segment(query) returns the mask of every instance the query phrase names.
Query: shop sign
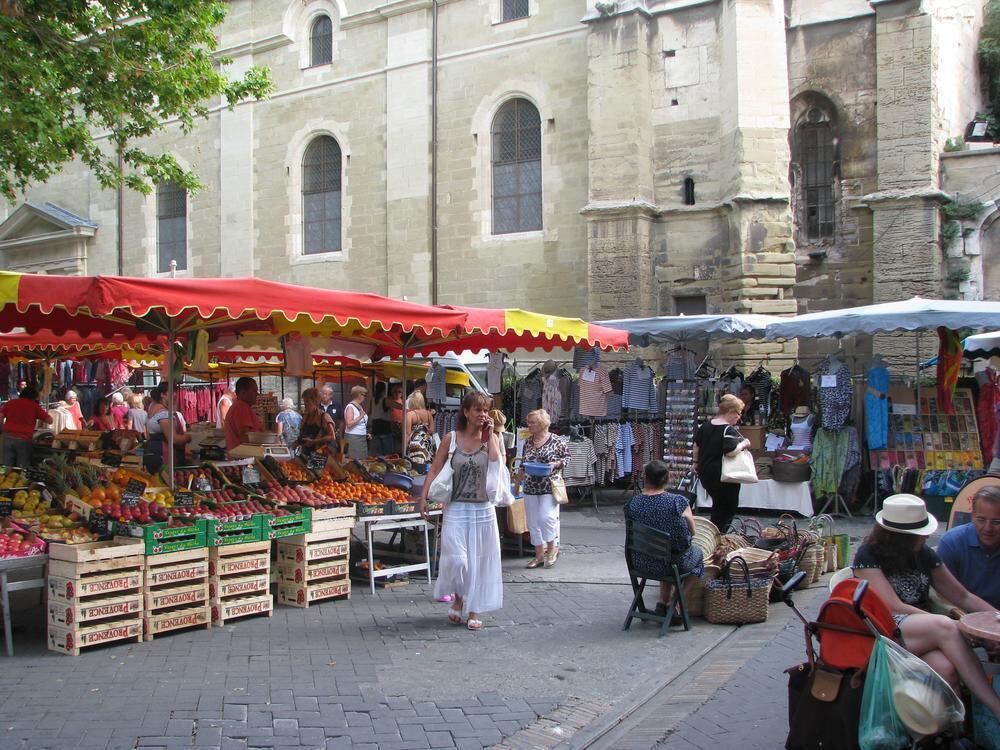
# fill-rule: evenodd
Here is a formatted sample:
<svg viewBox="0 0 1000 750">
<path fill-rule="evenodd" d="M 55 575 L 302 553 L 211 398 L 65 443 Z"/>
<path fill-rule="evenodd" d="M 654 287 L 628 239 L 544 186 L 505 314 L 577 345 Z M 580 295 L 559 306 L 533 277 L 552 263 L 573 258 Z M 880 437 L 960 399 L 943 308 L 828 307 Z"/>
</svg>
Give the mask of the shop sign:
<svg viewBox="0 0 1000 750">
<path fill-rule="evenodd" d="M 174 507 L 194 507 L 194 495 L 192 491 L 180 490 L 174 494 Z"/>
<path fill-rule="evenodd" d="M 124 506 L 137 506 L 146 488 L 146 484 L 139 479 L 133 478 L 127 482 L 121 498 L 121 504 Z"/>
</svg>

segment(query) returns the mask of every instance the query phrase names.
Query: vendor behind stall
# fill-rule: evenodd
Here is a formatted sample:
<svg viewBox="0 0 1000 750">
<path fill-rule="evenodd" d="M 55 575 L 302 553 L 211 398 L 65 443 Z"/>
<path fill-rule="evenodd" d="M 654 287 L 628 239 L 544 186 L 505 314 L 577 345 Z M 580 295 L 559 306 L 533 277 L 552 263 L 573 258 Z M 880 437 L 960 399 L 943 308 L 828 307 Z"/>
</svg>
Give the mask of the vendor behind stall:
<svg viewBox="0 0 1000 750">
<path fill-rule="evenodd" d="M 191 441 L 192 436 L 186 430 L 186 426 L 176 410 L 172 420 L 167 405 L 168 382 L 162 381 L 150 392 L 150 401 L 147 411 L 147 420 L 146 427 L 148 435 L 143 454 L 143 467 L 151 474 L 157 473 L 168 460 L 169 455 L 170 435 L 173 431 L 174 459 L 175 465 L 185 463 L 185 445 Z"/>
<path fill-rule="evenodd" d="M 0 422 L 3 426 L 2 451 L 2 460 L 4 465 L 11 466 L 27 467 L 31 465 L 32 455 L 32 441 L 36 421 L 40 420 L 48 424 L 52 422 L 52 417 L 38 405 L 38 392 L 34 387 L 26 386 L 20 391 L 19 397 L 11 400 L 0 406 Z"/>
<path fill-rule="evenodd" d="M 258 396 L 258 387 L 256 381 L 249 377 L 241 377 L 236 381 L 235 390 L 236 397 L 225 418 L 224 428 L 227 450 L 231 450 L 246 442 L 250 431 L 262 432 L 263 428 L 259 419 L 253 408 Z"/>
</svg>

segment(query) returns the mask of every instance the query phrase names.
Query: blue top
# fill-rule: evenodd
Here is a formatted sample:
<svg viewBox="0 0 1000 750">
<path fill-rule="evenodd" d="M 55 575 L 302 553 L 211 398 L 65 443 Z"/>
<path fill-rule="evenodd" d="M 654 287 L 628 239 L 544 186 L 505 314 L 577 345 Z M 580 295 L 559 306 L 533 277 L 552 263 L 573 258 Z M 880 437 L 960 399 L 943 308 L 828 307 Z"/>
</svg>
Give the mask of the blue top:
<svg viewBox="0 0 1000 750">
<path fill-rule="evenodd" d="M 699 577 L 704 569 L 703 553 L 700 548 L 691 544 L 691 532 L 686 519 L 682 515 L 685 509 L 689 507 L 687 498 L 670 492 L 663 492 L 657 495 L 635 494 L 624 507 L 625 517 L 670 535 L 674 557 L 673 561 L 678 567 L 680 573 L 692 573 Z M 632 562 L 639 569 L 648 574 L 664 576 L 668 573 L 657 560 L 637 553 Z"/>
<path fill-rule="evenodd" d="M 888 433 L 888 403 L 889 371 L 883 367 L 873 367 L 868 371 L 867 382 L 867 389 L 865 394 L 866 428 L 869 450 L 885 449 L 887 445 Z"/>
<path fill-rule="evenodd" d="M 290 409 L 284 409 L 276 417 L 276 421 L 282 425 L 282 439 L 285 445 L 292 449 L 293 444 L 298 440 L 302 421 L 302 415 L 297 411 Z"/>
<path fill-rule="evenodd" d="M 937 550 L 940 557 L 944 563 L 966 589 L 985 600 L 995 608 L 1000 608 L 1000 550 L 988 555 L 982 548 L 973 524 L 969 523 L 955 527 L 944 534 L 941 539 Z"/>
</svg>

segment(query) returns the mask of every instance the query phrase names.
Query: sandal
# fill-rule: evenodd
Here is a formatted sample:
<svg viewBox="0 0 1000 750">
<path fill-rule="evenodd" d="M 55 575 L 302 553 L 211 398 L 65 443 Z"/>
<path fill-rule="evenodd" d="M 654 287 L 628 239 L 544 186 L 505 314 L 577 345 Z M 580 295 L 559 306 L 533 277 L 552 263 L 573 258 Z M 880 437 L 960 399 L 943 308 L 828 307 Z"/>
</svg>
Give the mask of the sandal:
<svg viewBox="0 0 1000 750">
<path fill-rule="evenodd" d="M 470 618 L 467 623 L 468 629 L 474 631 L 480 631 L 483 627 L 483 622 L 478 619 L 474 619 Z"/>
<path fill-rule="evenodd" d="M 542 566 L 545 564 L 545 560 L 540 560 L 535 558 L 525 566 L 529 569 L 534 569 Z"/>
<path fill-rule="evenodd" d="M 462 625 L 462 616 L 461 611 L 452 608 L 449 609 L 448 618 L 449 622 L 456 625 Z"/>
<path fill-rule="evenodd" d="M 552 553 L 546 556 L 544 565 L 547 569 L 553 567 L 557 560 L 559 555 L 558 548 L 555 548 Z"/>
</svg>

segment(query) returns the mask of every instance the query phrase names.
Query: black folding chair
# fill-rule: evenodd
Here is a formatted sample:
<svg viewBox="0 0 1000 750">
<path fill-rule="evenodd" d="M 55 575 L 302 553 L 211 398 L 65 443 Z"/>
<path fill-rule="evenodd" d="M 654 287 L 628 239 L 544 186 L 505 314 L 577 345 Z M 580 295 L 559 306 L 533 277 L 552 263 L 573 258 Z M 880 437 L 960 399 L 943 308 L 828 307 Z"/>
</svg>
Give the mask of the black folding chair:
<svg viewBox="0 0 1000 750">
<path fill-rule="evenodd" d="M 627 565 L 634 596 L 623 626 L 623 630 L 628 630 L 633 619 L 657 622 L 661 625 L 659 638 L 668 630 L 675 606 L 679 607 L 684 629 L 690 630 L 689 617 L 683 592 L 683 582 L 690 574 L 681 574 L 672 559 L 671 539 L 667 533 L 627 519 L 625 552 Z M 673 592 L 670 600 L 667 604 L 665 617 L 658 615 L 646 608 L 643 598 L 644 589 L 648 580 L 673 582 Z M 669 573 L 667 578 L 655 577 L 633 565 L 633 556 L 637 553 L 659 561 Z"/>
</svg>

